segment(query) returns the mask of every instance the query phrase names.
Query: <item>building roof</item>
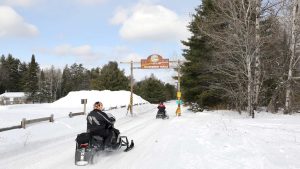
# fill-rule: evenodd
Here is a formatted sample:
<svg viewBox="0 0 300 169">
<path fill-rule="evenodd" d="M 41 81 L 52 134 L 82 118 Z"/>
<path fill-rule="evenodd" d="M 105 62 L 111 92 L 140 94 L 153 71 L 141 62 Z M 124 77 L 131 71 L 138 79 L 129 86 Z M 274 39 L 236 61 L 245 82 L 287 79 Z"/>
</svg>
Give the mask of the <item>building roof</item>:
<svg viewBox="0 0 300 169">
<path fill-rule="evenodd" d="M 15 97 L 25 97 L 25 93 L 23 92 L 7 92 L 0 95 L 0 97 L 17 98 Z"/>
</svg>

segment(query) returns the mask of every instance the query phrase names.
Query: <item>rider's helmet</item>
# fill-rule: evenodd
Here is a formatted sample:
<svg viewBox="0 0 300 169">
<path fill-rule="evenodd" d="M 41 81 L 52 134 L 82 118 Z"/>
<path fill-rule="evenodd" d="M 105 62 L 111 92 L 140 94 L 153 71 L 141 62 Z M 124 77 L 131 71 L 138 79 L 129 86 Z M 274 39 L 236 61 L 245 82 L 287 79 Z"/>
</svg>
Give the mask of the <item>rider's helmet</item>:
<svg viewBox="0 0 300 169">
<path fill-rule="evenodd" d="M 95 110 L 96 109 L 103 110 L 103 106 L 102 102 L 96 101 L 98 102 L 95 102 L 93 106 Z"/>
</svg>

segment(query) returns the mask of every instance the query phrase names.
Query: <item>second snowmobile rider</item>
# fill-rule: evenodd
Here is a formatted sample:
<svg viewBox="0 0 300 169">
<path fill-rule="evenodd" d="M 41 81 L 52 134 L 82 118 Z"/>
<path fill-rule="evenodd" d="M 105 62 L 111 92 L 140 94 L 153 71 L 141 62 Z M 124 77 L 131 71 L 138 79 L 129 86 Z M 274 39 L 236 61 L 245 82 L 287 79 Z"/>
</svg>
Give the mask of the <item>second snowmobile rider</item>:
<svg viewBox="0 0 300 169">
<path fill-rule="evenodd" d="M 164 104 L 162 103 L 164 102 L 160 102 L 157 108 L 159 109 L 157 110 L 163 114 L 163 116 L 166 116 L 166 109 L 165 111 L 166 108 Z"/>
</svg>

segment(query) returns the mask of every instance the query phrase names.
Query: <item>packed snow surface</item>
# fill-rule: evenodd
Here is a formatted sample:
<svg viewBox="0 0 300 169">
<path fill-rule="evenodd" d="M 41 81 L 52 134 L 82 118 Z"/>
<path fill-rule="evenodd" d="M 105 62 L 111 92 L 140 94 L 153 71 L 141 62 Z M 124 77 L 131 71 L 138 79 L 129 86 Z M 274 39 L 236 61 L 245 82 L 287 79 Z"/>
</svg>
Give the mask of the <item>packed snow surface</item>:
<svg viewBox="0 0 300 169">
<path fill-rule="evenodd" d="M 167 111 L 170 117 L 168 120 L 156 119 L 157 105 L 150 104 L 141 98 L 135 95 L 134 101 L 137 105 L 133 107 L 134 115 L 127 114 L 127 107 L 105 111 L 113 114 L 117 119 L 115 127 L 135 142 L 135 148 L 128 152 L 104 152 L 98 156 L 96 164 L 80 167 L 74 165 L 74 152 L 76 135 L 86 130 L 86 115 L 68 117 L 69 112 L 82 111 L 83 107 L 79 99 L 87 98 L 91 104 L 96 100 L 102 101 L 107 108 L 129 103 L 128 92 L 124 91 L 115 92 L 107 91 L 82 91 L 71 93 L 66 97 L 51 104 L 18 105 L 0 106 L 0 128 L 19 124 L 21 119 L 47 116 L 54 114 L 54 123 L 42 122 L 30 125 L 23 129 L 17 129 L 0 132 L 0 169 L 74 169 L 78 168 L 97 169 L 101 168 L 112 169 L 300 169 L 300 118 L 298 114 L 292 115 L 272 114 L 263 112 L 257 113 L 256 118 L 252 119 L 245 114 L 240 115 L 236 112 L 220 110 L 194 113 L 190 111 L 186 107 L 182 107 L 182 116 L 176 118 L 175 113 L 177 106 L 174 100 L 166 103 Z M 91 111 L 91 105 L 87 105 L 88 110 Z"/>
</svg>

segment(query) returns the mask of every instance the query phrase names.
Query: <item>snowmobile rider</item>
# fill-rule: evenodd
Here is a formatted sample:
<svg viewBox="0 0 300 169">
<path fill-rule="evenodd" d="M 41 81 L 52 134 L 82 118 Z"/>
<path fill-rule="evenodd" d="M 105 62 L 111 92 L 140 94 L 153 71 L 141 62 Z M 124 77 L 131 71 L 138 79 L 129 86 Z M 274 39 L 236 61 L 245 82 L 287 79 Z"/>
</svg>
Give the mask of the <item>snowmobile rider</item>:
<svg viewBox="0 0 300 169">
<path fill-rule="evenodd" d="M 118 136 L 120 134 L 119 130 L 114 128 L 113 125 L 115 120 L 114 118 L 110 118 L 104 111 L 103 113 L 103 104 L 100 102 L 95 102 L 93 106 L 93 111 L 90 112 L 87 117 L 87 131 L 91 133 L 91 135 L 96 135 L 100 136 L 104 138 L 104 145 L 107 147 L 111 147 L 112 145 L 111 141 L 115 131 L 116 136 Z"/>
<path fill-rule="evenodd" d="M 158 111 L 163 113 L 163 116 L 167 115 L 166 114 L 165 108 L 166 110 L 166 108 L 164 104 L 162 103 L 164 102 L 160 102 L 157 108 L 158 108 Z"/>
</svg>

